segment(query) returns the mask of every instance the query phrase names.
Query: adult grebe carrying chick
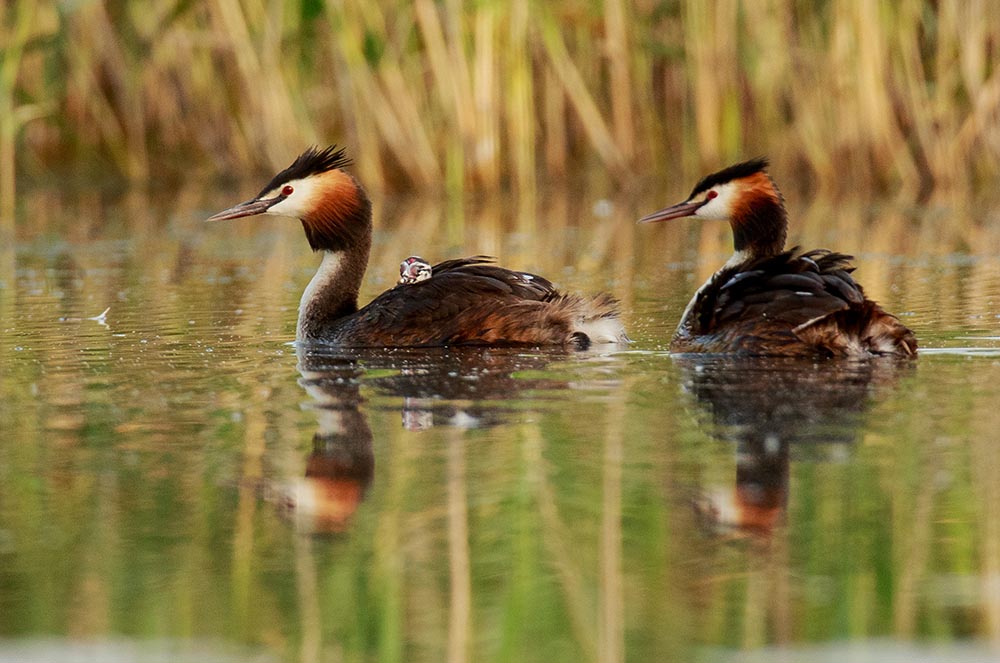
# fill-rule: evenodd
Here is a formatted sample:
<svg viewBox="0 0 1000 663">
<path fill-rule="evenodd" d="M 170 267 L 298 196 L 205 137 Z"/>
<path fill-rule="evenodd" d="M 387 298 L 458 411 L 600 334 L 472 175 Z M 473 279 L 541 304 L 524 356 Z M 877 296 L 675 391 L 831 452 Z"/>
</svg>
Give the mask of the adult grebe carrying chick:
<svg viewBox="0 0 1000 663">
<path fill-rule="evenodd" d="M 372 238 L 372 206 L 364 188 L 344 169 L 350 162 L 343 150 L 333 146 L 323 149 L 310 148 L 276 176 L 253 199 L 216 214 L 208 220 L 225 220 L 260 215 L 286 216 L 300 220 L 311 248 L 324 256 L 317 272 L 304 291 L 300 303 L 297 330 L 298 341 L 334 344 L 343 347 L 402 347 L 459 345 L 552 345 L 582 349 L 593 343 L 627 342 L 615 299 L 606 293 L 590 297 L 558 292 L 548 280 L 533 274 L 510 270 L 493 265 L 490 258 L 482 256 L 446 261 L 433 266 L 429 274 L 384 292 L 360 309 L 356 300 L 368 261 Z"/>
</svg>

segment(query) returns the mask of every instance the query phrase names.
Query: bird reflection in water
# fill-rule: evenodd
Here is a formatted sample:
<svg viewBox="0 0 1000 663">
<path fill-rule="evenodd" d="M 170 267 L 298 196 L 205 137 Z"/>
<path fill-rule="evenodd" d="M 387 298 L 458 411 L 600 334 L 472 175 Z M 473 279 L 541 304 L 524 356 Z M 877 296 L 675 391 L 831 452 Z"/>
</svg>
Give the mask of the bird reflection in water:
<svg viewBox="0 0 1000 663">
<path fill-rule="evenodd" d="M 372 482 L 375 464 L 372 433 L 361 407 L 360 382 L 361 369 L 353 361 L 330 362 L 318 370 L 308 370 L 300 358 L 300 384 L 313 399 L 312 409 L 317 413 L 318 429 L 313 436 L 312 451 L 307 459 L 304 476 L 288 482 L 282 493 L 282 503 L 301 531 L 334 533 L 346 530 Z"/>
<path fill-rule="evenodd" d="M 402 398 L 402 426 L 408 430 L 424 430 L 437 426 L 464 428 L 483 428 L 505 423 L 514 409 L 513 404 L 523 392 L 566 389 L 566 380 L 530 378 L 514 374 L 545 369 L 551 362 L 569 357 L 569 353 L 563 350 L 526 351 L 512 348 L 491 349 L 453 348 L 444 349 L 394 351 L 389 355 L 366 359 L 365 365 L 370 368 L 391 368 L 393 373 L 365 380 L 379 395 Z"/>
<path fill-rule="evenodd" d="M 335 533 L 349 530 L 354 515 L 374 480 L 375 466 L 372 431 L 368 423 L 361 388 L 363 384 L 379 402 L 388 397 L 396 410 L 402 398 L 401 419 L 406 430 L 425 430 L 434 426 L 487 427 L 506 422 L 511 413 L 524 411 L 507 405 L 522 392 L 568 387 L 564 380 L 515 378 L 516 372 L 543 369 L 553 361 L 568 356 L 565 351 L 528 352 L 522 349 L 409 349 L 375 352 L 311 347 L 298 349 L 300 384 L 312 399 L 309 407 L 317 413 L 318 429 L 313 438 L 313 448 L 306 462 L 305 475 L 288 482 L 279 491 L 281 504 L 301 531 L 316 533 Z"/>
<path fill-rule="evenodd" d="M 684 387 L 710 415 L 712 432 L 719 440 L 736 443 L 736 488 L 710 490 L 696 499 L 696 511 L 705 524 L 717 532 L 767 535 L 784 522 L 789 488 L 790 456 L 793 448 L 832 452 L 830 445 L 852 445 L 857 439 L 865 414 L 880 396 L 893 388 L 902 376 L 912 371 L 912 365 L 891 358 L 816 363 L 802 359 L 677 355 L 673 359 L 684 375 Z"/>
</svg>

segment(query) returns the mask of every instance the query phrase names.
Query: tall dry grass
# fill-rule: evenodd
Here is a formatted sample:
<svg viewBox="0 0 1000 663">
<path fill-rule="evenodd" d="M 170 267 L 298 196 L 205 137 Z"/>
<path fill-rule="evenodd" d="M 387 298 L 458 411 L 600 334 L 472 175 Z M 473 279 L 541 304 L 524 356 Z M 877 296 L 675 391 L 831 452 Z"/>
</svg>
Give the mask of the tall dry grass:
<svg viewBox="0 0 1000 663">
<path fill-rule="evenodd" d="M 246 174 L 283 165 L 306 144 L 333 142 L 349 145 L 364 181 L 377 188 L 496 191 L 510 188 L 531 198 L 540 180 L 561 180 L 592 169 L 606 170 L 623 184 L 637 175 L 684 179 L 748 155 L 768 153 L 785 172 L 806 174 L 820 190 L 886 188 L 917 196 L 933 190 L 964 191 L 990 185 L 1000 172 L 1000 4 L 984 1 L 817 2 L 809 0 L 697 0 L 567 3 L 364 0 L 234 0 L 60 3 L 13 0 L 0 6 L 0 212 L 11 213 L 15 171 L 31 179 L 54 172 L 87 175 L 107 171 L 132 179 Z"/>
</svg>

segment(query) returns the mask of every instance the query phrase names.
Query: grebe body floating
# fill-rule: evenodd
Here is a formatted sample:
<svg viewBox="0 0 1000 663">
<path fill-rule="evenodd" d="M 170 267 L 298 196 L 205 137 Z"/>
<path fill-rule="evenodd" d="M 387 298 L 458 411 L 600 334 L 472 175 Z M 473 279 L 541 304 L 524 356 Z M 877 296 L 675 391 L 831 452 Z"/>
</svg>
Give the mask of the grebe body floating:
<svg viewBox="0 0 1000 663">
<path fill-rule="evenodd" d="M 412 283 L 390 289 L 359 309 L 357 297 L 369 258 L 372 239 L 372 204 L 361 184 L 344 169 L 351 163 L 343 151 L 334 146 L 323 149 L 309 148 L 269 182 L 255 198 L 214 215 L 208 220 L 223 220 L 262 215 L 289 217 L 300 220 L 311 249 L 322 254 L 321 265 L 301 296 L 296 336 L 300 342 L 333 344 L 345 347 L 403 347 L 457 345 L 552 345 L 583 349 L 592 343 L 627 342 L 615 299 L 609 295 L 584 296 L 559 292 L 548 280 L 536 275 L 513 271 L 491 264 L 492 259 L 482 255 L 435 264 L 425 278 L 419 270 Z"/>
<path fill-rule="evenodd" d="M 796 248 L 785 250 L 787 215 L 781 195 L 767 171 L 767 160 L 757 159 L 727 167 L 700 180 L 686 200 L 641 218 L 640 224 L 687 217 L 729 221 L 734 237 L 734 255 L 696 293 L 685 310 L 671 343 L 671 351 L 693 353 L 735 353 L 748 355 L 865 357 L 875 355 L 916 356 L 917 339 L 907 327 L 869 298 L 852 276 L 851 257 L 824 249 L 801 252 Z"/>
</svg>

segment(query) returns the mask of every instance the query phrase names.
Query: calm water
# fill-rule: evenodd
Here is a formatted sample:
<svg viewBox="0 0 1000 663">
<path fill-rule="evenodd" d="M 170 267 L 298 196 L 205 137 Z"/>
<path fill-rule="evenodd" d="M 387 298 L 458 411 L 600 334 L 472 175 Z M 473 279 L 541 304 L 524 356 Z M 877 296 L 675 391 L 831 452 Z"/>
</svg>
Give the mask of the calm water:
<svg viewBox="0 0 1000 663">
<path fill-rule="evenodd" d="M 22 198 L 15 238 L 0 250 L 0 660 L 507 661 L 766 661 L 988 661 L 1000 655 L 1000 226 L 996 205 L 974 215 L 942 205 L 918 209 L 895 205 L 812 205 L 792 198 L 792 241 L 854 253 L 866 289 L 915 330 L 926 348 L 916 363 L 800 363 L 672 357 L 665 346 L 688 297 L 729 253 L 727 229 L 693 222 L 636 228 L 634 218 L 675 198 L 604 200 L 597 194 L 552 196 L 534 206 L 402 200 L 378 205 L 376 244 L 363 299 L 391 285 L 401 258 L 416 252 L 433 260 L 478 253 L 498 255 L 509 266 L 538 270 L 569 290 L 612 290 L 623 302 L 633 346 L 572 354 L 542 351 L 306 353 L 291 345 L 298 297 L 316 264 L 296 223 L 273 220 L 204 224 L 201 219 L 256 190 L 252 182 L 233 195 L 184 198 L 36 192 Z"/>
</svg>

